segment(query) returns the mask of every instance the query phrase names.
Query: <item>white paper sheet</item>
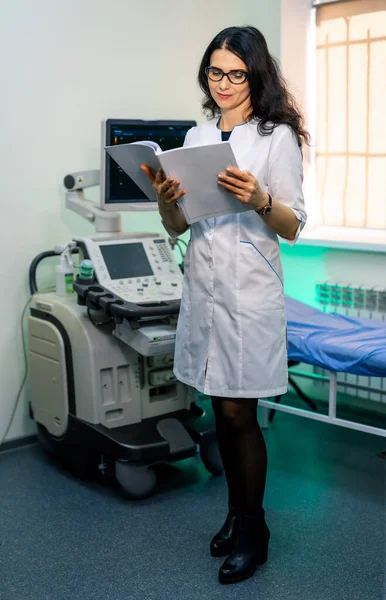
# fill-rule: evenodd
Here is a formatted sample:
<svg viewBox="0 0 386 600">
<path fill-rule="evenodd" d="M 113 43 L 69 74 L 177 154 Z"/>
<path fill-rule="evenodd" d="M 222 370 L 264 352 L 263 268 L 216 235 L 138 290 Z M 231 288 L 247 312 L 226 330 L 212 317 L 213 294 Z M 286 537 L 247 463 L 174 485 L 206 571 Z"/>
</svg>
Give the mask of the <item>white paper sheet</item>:
<svg viewBox="0 0 386 600">
<path fill-rule="evenodd" d="M 148 145 L 139 143 L 128 144 L 109 146 L 105 148 L 107 152 L 117 163 L 125 173 L 129 176 L 151 201 L 157 202 L 156 194 L 146 174 L 140 168 L 140 164 L 148 164 L 155 174 L 161 166 L 158 157 L 153 148 Z"/>
<path fill-rule="evenodd" d="M 228 166 L 238 166 L 229 142 L 220 142 L 220 143 L 202 146 L 191 146 L 177 150 L 170 150 L 159 155 L 160 162 L 165 172 L 181 182 L 181 189 L 185 189 L 186 193 L 178 202 L 188 224 L 213 217 L 250 210 L 232 195 L 218 184 L 218 176 L 220 172 L 224 172 Z"/>
</svg>

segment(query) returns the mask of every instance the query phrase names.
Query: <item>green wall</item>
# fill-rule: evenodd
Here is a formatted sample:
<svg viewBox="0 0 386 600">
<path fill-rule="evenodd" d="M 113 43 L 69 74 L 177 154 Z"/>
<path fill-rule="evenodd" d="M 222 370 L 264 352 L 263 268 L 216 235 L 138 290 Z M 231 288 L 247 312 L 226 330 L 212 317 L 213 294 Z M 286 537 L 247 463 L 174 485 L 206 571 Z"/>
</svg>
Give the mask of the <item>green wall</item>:
<svg viewBox="0 0 386 600">
<path fill-rule="evenodd" d="M 325 259 L 328 249 L 319 247 L 296 245 L 291 247 L 287 244 L 281 244 L 281 252 L 284 274 L 285 293 L 293 298 L 314 306 L 318 306 L 315 301 L 315 282 L 320 281 L 326 280 L 327 276 L 325 266 Z"/>
</svg>

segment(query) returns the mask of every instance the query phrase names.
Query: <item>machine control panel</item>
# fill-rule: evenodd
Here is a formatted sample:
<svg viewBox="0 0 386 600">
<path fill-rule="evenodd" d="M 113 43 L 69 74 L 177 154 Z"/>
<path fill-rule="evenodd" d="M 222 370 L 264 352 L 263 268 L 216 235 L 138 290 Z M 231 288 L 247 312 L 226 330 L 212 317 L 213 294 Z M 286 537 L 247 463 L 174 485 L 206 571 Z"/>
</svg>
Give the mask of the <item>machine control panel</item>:
<svg viewBox="0 0 386 600">
<path fill-rule="evenodd" d="M 85 245 L 89 258 L 93 261 L 97 280 L 104 287 L 124 300 L 138 304 L 156 302 L 161 302 L 167 300 L 177 300 L 181 299 L 183 277 L 170 246 L 165 238 L 159 234 L 119 234 L 98 234 L 94 236 L 75 239 L 77 242 L 81 242 Z"/>
</svg>

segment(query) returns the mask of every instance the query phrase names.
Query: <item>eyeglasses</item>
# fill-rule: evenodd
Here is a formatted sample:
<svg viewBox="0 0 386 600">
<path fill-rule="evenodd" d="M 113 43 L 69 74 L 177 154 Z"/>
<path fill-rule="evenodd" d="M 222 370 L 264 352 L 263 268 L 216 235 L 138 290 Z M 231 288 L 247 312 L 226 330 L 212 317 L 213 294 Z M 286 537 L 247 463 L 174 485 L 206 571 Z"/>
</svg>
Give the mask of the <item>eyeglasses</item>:
<svg viewBox="0 0 386 600">
<path fill-rule="evenodd" d="M 222 80 L 225 75 L 231 83 L 234 84 L 241 84 L 245 82 L 248 77 L 248 72 L 241 70 L 233 70 L 226 73 L 221 70 L 221 69 L 209 66 L 205 68 L 205 72 L 208 78 L 213 81 L 218 82 Z"/>
</svg>

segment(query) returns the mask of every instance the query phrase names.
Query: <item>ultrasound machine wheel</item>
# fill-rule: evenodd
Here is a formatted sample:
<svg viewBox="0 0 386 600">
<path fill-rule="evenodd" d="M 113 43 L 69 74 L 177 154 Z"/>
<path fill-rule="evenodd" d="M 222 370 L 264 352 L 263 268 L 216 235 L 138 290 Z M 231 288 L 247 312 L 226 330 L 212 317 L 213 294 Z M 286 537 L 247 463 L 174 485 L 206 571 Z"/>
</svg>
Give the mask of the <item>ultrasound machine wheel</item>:
<svg viewBox="0 0 386 600">
<path fill-rule="evenodd" d="M 202 444 L 200 447 L 200 453 L 201 459 L 209 473 L 216 476 L 223 474 L 223 466 L 221 458 L 217 441 L 213 441 L 208 444 Z"/>
<path fill-rule="evenodd" d="M 117 460 L 115 464 L 115 472 L 117 480 L 125 497 L 131 500 L 136 500 L 145 499 L 151 496 L 155 489 L 157 482 L 156 476 L 154 470 L 150 467 L 141 465 L 139 466 L 133 465 L 126 461 Z"/>
</svg>

